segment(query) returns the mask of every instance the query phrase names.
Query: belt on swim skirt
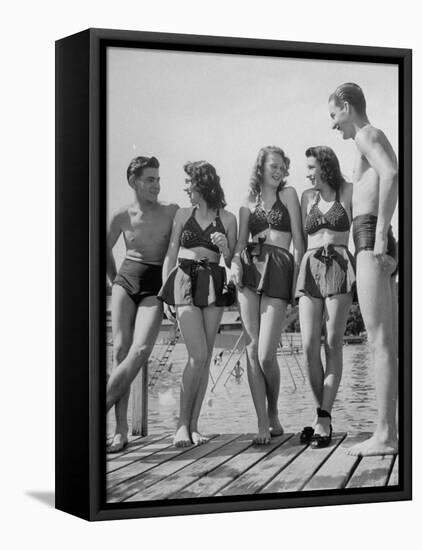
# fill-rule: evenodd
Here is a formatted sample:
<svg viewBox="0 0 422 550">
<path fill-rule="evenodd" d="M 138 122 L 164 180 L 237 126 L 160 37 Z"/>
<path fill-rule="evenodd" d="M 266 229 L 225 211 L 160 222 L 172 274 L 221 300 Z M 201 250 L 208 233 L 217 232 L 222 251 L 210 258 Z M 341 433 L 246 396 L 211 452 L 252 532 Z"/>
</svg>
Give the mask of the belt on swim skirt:
<svg viewBox="0 0 422 550">
<path fill-rule="evenodd" d="M 210 262 L 208 258 L 205 257 L 198 260 L 184 259 L 179 260 L 179 265 L 183 271 L 188 272 L 190 276 L 192 288 L 192 296 L 194 299 L 194 303 L 200 305 L 208 305 L 208 301 L 210 278 L 213 278 L 213 268 L 218 266 L 218 264 L 214 262 Z M 216 293 L 220 290 L 215 288 Z"/>
</svg>

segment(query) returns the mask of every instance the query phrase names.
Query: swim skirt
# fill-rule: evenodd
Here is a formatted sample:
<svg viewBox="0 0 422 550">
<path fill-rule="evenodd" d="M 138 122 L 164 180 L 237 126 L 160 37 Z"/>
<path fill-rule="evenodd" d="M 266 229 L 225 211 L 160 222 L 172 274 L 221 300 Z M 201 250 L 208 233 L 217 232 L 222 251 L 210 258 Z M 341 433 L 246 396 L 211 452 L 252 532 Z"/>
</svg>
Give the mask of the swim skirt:
<svg viewBox="0 0 422 550">
<path fill-rule="evenodd" d="M 325 246 L 308 250 L 303 257 L 300 268 L 296 288 L 296 298 L 306 295 L 315 298 L 323 299 L 332 296 L 354 292 L 356 284 L 355 265 L 354 258 L 346 246 L 336 246 L 331 243 Z"/>
<path fill-rule="evenodd" d="M 368 214 L 359 216 L 353 219 L 353 238 L 355 246 L 355 256 L 362 250 L 374 250 L 375 239 L 377 220 L 377 216 Z M 398 261 L 397 244 L 393 234 L 391 226 L 390 225 L 387 235 L 387 247 L 386 254 L 393 258 L 396 262 Z M 392 275 L 393 276 L 397 273 L 398 265 L 397 265 Z"/>
<path fill-rule="evenodd" d="M 261 238 L 257 243 L 249 243 L 241 253 L 240 258 L 243 271 L 242 284 L 254 291 L 259 295 L 265 294 L 269 297 L 290 301 L 292 294 L 292 290 L 294 266 L 294 259 L 291 253 L 286 249 L 272 245 L 265 244 Z"/>
<path fill-rule="evenodd" d="M 194 305 L 198 307 L 206 307 L 212 304 L 223 308 L 226 305 L 225 298 L 223 294 L 226 282 L 226 273 L 225 268 L 214 262 L 209 262 L 207 257 L 199 260 L 179 259 L 177 266 L 171 271 L 158 294 L 158 298 L 170 305 L 177 306 L 190 305 Z"/>
<path fill-rule="evenodd" d="M 133 301 L 138 306 L 143 299 L 149 296 L 156 296 L 158 293 L 162 284 L 162 266 L 140 262 L 129 258 L 125 258 L 112 284 L 122 286 Z"/>
</svg>

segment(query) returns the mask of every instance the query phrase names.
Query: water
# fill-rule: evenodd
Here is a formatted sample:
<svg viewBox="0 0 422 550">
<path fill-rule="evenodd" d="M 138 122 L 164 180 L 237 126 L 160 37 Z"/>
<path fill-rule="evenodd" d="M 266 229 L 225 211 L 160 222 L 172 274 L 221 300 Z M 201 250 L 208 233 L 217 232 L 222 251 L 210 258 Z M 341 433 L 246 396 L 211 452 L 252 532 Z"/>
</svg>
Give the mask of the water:
<svg viewBox="0 0 422 550">
<path fill-rule="evenodd" d="M 227 359 L 239 335 L 239 331 L 226 331 L 218 335 L 214 352 L 215 356 L 224 350 L 220 364 L 211 364 L 211 376 L 201 412 L 199 426 L 202 433 L 235 433 L 254 432 L 256 428 L 256 417 L 246 375 L 246 361 L 244 353 L 239 362 L 240 370 L 238 378 L 230 373 L 238 360 L 239 353 L 235 353 L 229 363 L 223 371 Z M 376 414 L 376 408 L 373 378 L 369 363 L 369 351 L 366 344 L 344 345 L 344 364 L 342 380 L 332 413 L 334 431 L 346 431 L 350 434 L 373 431 Z M 290 355 L 284 352 L 277 355 L 280 367 L 281 383 L 279 402 L 280 419 L 285 430 L 289 432 L 296 432 L 312 422 L 315 414 L 315 406 L 303 366 L 303 354 Z M 180 380 L 186 361 L 186 349 L 183 343 L 177 343 L 170 357 L 171 371 L 165 366 L 153 388 L 149 388 L 149 417 L 148 422 L 149 434 L 174 432 L 178 419 Z M 156 359 L 163 353 L 167 337 L 164 331 L 157 340 L 158 344 L 154 349 L 150 371 L 150 377 L 156 368 Z M 109 413 L 107 431 L 111 435 L 114 430 L 114 414 Z M 131 403 L 129 403 L 129 422 L 131 417 Z M 212 392 L 213 384 L 220 377 Z"/>
</svg>

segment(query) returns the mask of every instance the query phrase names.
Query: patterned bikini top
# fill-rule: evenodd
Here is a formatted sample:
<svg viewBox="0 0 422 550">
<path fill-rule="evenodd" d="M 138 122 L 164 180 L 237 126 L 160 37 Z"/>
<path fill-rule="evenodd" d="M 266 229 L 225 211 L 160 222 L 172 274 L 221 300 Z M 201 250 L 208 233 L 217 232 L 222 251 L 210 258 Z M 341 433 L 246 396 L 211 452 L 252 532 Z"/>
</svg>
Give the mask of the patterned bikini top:
<svg viewBox="0 0 422 550">
<path fill-rule="evenodd" d="M 291 232 L 291 227 L 290 216 L 287 208 L 280 199 L 277 195 L 277 199 L 269 211 L 267 212 L 259 201 L 253 212 L 251 212 L 249 219 L 249 230 L 252 236 L 253 237 L 268 228 L 284 232 Z"/>
<path fill-rule="evenodd" d="M 189 248 L 201 247 L 206 248 L 214 252 L 219 253 L 219 248 L 211 242 L 211 234 L 215 232 L 220 232 L 225 234 L 225 229 L 219 216 L 219 210 L 217 210 L 217 214 L 215 220 L 212 222 L 203 230 L 195 218 L 195 214 L 196 208 L 194 208 L 190 216 L 184 225 L 183 228 L 180 239 L 180 245 L 185 248 L 191 249 Z"/>
<path fill-rule="evenodd" d="M 340 202 L 338 193 L 337 191 L 335 201 L 326 213 L 322 213 L 318 205 L 322 196 L 319 193 L 306 218 L 304 227 L 305 231 L 308 235 L 312 235 L 321 229 L 327 229 L 338 232 L 342 232 L 349 231 L 350 227 L 350 222 L 348 214 Z"/>
</svg>

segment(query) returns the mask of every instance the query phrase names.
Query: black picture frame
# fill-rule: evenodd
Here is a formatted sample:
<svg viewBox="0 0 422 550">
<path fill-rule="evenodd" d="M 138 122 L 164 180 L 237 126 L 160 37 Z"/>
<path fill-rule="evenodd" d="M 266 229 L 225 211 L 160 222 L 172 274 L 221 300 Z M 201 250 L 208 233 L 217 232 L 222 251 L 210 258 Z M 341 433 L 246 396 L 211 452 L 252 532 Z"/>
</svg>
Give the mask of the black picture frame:
<svg viewBox="0 0 422 550">
<path fill-rule="evenodd" d="M 412 498 L 411 384 L 412 344 L 411 216 L 412 146 L 412 51 L 403 49 L 264 40 L 98 29 L 89 29 L 56 42 L 56 508 L 88 520 L 101 520 L 329 505 L 408 500 Z M 399 164 L 400 168 L 399 227 L 401 241 L 399 262 L 400 270 L 399 303 L 400 327 L 399 414 L 400 444 L 399 485 L 395 487 L 375 487 L 342 491 L 314 491 L 281 495 L 205 498 L 126 504 L 107 504 L 105 497 L 105 369 L 105 332 L 106 322 L 104 277 L 105 271 L 106 179 L 105 153 L 106 141 L 105 93 L 106 79 L 106 51 L 109 46 L 191 52 L 202 52 L 396 64 L 399 72 Z"/>
</svg>

